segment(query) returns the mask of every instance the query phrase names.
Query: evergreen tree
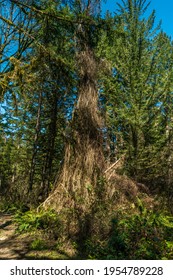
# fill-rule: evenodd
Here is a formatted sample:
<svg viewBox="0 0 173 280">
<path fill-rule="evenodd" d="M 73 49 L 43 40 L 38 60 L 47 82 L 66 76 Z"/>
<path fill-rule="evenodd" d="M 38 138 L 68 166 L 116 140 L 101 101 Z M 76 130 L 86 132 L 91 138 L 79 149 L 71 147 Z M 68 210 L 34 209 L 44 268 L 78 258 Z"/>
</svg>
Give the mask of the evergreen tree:
<svg viewBox="0 0 173 280">
<path fill-rule="evenodd" d="M 115 21 L 112 34 L 112 45 L 109 44 L 107 48 L 103 50 L 111 64 L 112 68 L 112 72 L 110 76 L 104 77 L 104 94 L 107 106 L 107 113 L 110 125 L 110 133 L 116 146 L 115 157 L 119 158 L 122 154 L 125 155 L 125 171 L 138 181 L 152 182 L 152 178 L 160 178 L 163 174 L 163 164 L 165 159 L 166 135 L 166 126 L 164 110 L 166 96 L 170 94 L 171 90 L 171 86 L 170 82 L 172 74 L 172 48 L 170 39 L 157 28 L 154 28 L 155 13 L 154 12 L 147 18 L 144 16 L 149 4 L 147 1 L 128 1 L 122 1 L 122 4 L 118 4 L 119 9 L 115 17 Z M 106 41 L 104 35 L 102 40 Z"/>
</svg>

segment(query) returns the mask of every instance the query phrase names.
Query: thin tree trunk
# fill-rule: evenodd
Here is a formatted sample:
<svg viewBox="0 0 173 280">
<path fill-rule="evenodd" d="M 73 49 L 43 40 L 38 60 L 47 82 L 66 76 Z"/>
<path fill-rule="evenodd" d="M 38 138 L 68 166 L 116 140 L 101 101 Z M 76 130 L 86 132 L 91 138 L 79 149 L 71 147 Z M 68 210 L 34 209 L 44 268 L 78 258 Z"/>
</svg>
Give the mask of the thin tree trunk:
<svg viewBox="0 0 173 280">
<path fill-rule="evenodd" d="M 29 191 L 31 192 L 33 188 L 33 184 L 35 172 L 36 159 L 38 150 L 38 144 L 40 129 L 41 114 L 42 98 L 42 93 L 40 90 L 38 104 L 37 118 L 35 130 L 35 135 L 34 139 L 33 152 L 31 161 L 31 165 L 29 179 Z"/>
<path fill-rule="evenodd" d="M 52 171 L 52 164 L 54 152 L 55 140 L 57 132 L 56 130 L 57 122 L 57 116 L 58 102 L 57 93 L 56 91 L 51 94 L 53 94 L 51 102 L 51 105 L 52 109 L 50 113 L 51 113 L 51 117 L 50 115 L 51 120 L 49 126 L 48 144 L 47 153 L 43 168 L 42 175 L 41 190 L 42 188 L 42 197 L 46 198 L 49 192 L 50 182 Z"/>
</svg>

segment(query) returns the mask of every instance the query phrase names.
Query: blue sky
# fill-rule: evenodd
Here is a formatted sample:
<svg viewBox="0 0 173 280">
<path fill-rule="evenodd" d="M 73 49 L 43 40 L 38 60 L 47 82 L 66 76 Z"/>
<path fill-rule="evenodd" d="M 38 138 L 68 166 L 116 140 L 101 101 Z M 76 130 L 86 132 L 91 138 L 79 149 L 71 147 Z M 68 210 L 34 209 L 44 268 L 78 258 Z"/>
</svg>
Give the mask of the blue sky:
<svg viewBox="0 0 173 280">
<path fill-rule="evenodd" d="M 148 12 L 153 10 L 153 8 L 156 12 L 156 23 L 158 23 L 160 19 L 161 21 L 162 19 L 162 30 L 166 32 L 167 34 L 173 38 L 173 0 L 151 0 L 151 3 L 148 9 Z M 113 12 L 116 8 L 116 3 L 119 2 L 120 4 L 121 0 L 107 0 L 107 3 L 103 5 L 104 12 L 107 8 L 108 9 Z"/>
</svg>

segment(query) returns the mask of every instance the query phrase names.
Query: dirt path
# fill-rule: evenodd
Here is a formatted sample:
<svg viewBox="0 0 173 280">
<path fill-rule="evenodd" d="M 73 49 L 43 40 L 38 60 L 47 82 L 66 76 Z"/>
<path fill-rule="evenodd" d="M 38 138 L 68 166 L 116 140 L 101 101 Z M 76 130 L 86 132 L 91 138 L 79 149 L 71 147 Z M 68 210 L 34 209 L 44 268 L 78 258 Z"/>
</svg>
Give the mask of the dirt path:
<svg viewBox="0 0 173 280">
<path fill-rule="evenodd" d="M 26 254 L 28 250 L 29 241 L 26 237 L 24 238 L 19 237 L 19 235 L 15 233 L 15 228 L 16 230 L 15 224 L 14 224 L 12 215 L 4 214 L 0 214 L 0 259 L 23 259 Z"/>
<path fill-rule="evenodd" d="M 16 231 L 16 227 L 13 220 L 13 216 L 9 214 L 4 214 L 0 213 L 0 260 L 21 259 L 25 260 L 26 259 L 47 259 L 51 260 L 56 259 L 54 260 L 63 259 L 69 259 L 72 257 L 71 256 L 67 254 L 67 253 L 57 249 L 53 243 L 51 246 L 47 246 L 47 249 L 37 250 L 32 249 L 31 243 L 41 237 L 34 234 L 17 234 Z M 47 244 L 50 243 L 50 239 Z M 46 239 L 45 241 L 43 237 L 44 242 L 46 242 Z"/>
</svg>

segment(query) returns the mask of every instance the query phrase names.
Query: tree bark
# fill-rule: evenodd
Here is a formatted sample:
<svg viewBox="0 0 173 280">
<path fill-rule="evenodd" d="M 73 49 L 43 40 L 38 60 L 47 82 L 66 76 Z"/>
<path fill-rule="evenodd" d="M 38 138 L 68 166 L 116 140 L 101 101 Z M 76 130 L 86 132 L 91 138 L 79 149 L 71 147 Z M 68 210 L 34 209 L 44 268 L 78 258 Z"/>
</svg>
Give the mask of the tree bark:
<svg viewBox="0 0 173 280">
<path fill-rule="evenodd" d="M 104 192 L 103 188 L 98 188 L 98 181 L 103 173 L 104 165 L 102 127 L 102 122 L 98 107 L 97 71 L 97 64 L 92 47 L 90 43 L 88 31 L 84 30 L 84 27 L 79 27 L 77 37 L 78 37 L 77 48 L 77 65 L 79 78 L 78 93 L 78 100 L 69 129 L 70 133 L 66 139 L 66 144 L 64 162 L 58 181 L 53 191 L 43 204 L 45 208 L 51 207 L 58 211 L 68 207 L 78 212 L 78 215 L 82 215 L 90 212 L 95 201 L 101 198 Z"/>
</svg>

